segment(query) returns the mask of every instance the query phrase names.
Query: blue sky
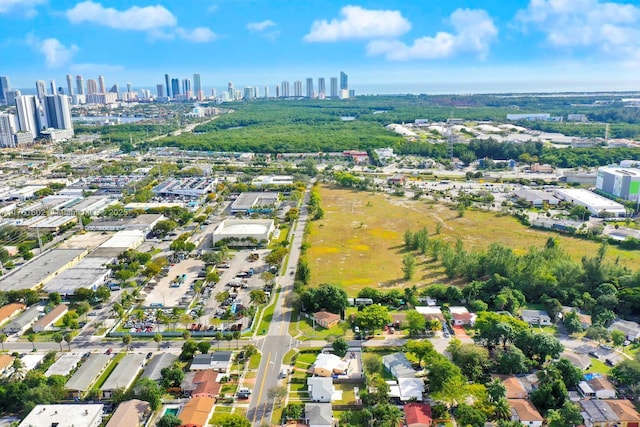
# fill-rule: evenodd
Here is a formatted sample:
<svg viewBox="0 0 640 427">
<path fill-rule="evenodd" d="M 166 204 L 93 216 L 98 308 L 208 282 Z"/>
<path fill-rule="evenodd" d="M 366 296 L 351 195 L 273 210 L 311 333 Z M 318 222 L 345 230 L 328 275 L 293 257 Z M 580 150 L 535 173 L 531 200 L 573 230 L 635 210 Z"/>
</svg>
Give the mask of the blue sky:
<svg viewBox="0 0 640 427">
<path fill-rule="evenodd" d="M 587 0 L 367 0 L 363 1 L 309 0 L 0 0 L 0 74 L 9 76 L 13 87 L 32 87 L 35 79 L 56 79 L 61 86 L 67 73 L 84 75 L 86 79 L 104 75 L 107 84 L 132 82 L 134 86 L 154 89 L 156 83 L 162 83 L 164 72 L 181 79 L 200 72 L 204 87 L 224 87 L 230 79 L 237 85 L 262 85 L 322 76 L 337 76 L 341 69 L 349 74 L 351 86 L 366 92 L 387 85 L 402 91 L 457 92 L 552 90 L 617 90 L 640 89 L 640 2 Z"/>
</svg>

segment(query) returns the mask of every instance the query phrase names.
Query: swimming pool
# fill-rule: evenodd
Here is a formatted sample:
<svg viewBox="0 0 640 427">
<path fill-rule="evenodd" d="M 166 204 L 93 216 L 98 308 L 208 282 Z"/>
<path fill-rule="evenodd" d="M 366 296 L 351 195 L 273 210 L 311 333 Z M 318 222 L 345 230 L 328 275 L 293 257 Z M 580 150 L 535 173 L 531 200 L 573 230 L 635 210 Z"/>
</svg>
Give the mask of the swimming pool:
<svg viewBox="0 0 640 427">
<path fill-rule="evenodd" d="M 166 415 L 170 414 L 176 416 L 179 410 L 179 408 L 167 408 L 165 411 L 164 415 Z"/>
</svg>

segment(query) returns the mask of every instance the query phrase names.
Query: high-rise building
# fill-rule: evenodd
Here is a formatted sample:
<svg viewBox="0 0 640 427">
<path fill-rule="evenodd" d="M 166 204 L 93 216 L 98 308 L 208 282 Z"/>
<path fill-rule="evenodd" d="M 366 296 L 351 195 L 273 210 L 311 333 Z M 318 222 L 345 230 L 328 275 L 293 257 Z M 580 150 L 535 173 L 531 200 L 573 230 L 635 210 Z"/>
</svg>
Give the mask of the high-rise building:
<svg viewBox="0 0 640 427">
<path fill-rule="evenodd" d="M 163 84 L 157 84 L 156 86 L 157 94 L 157 98 L 159 99 L 165 97 L 165 89 Z"/>
<path fill-rule="evenodd" d="M 233 101 L 234 99 L 235 101 L 235 89 L 232 82 L 228 82 L 228 86 L 227 89 L 229 97 L 229 100 Z"/>
<path fill-rule="evenodd" d="M 127 93 L 131 93 L 132 91 L 132 84 L 129 82 L 127 82 Z"/>
<path fill-rule="evenodd" d="M 188 95 L 186 94 L 191 91 L 191 83 L 190 79 L 186 78 L 182 80 L 182 88 L 183 88 L 182 92 L 184 95 Z"/>
<path fill-rule="evenodd" d="M 337 77 L 331 77 L 330 80 L 330 96 L 333 98 L 337 98 L 338 96 L 338 81 Z"/>
<path fill-rule="evenodd" d="M 281 97 L 286 98 L 290 97 L 290 85 L 289 81 L 283 81 L 281 85 Z"/>
<path fill-rule="evenodd" d="M 349 89 L 348 80 L 348 75 L 345 73 L 341 71 L 340 74 L 340 90 L 347 90 Z"/>
<path fill-rule="evenodd" d="M 68 95 L 72 97 L 74 95 L 73 84 L 73 79 L 72 75 L 68 74 L 66 76 L 67 87 Z"/>
<path fill-rule="evenodd" d="M 92 79 L 88 79 L 87 82 L 87 95 L 93 95 L 98 93 L 98 86 L 96 80 Z"/>
<path fill-rule="evenodd" d="M 310 99 L 313 98 L 314 98 L 314 93 L 313 78 L 307 78 L 306 81 L 306 97 Z"/>
<path fill-rule="evenodd" d="M 119 91 L 119 87 L 118 87 L 117 83 L 113 85 L 109 91 L 109 93 L 115 93 L 116 95 L 116 100 L 121 99 Z"/>
<path fill-rule="evenodd" d="M 51 80 L 50 83 L 50 87 L 51 95 L 55 95 L 58 94 L 57 88 L 55 80 Z"/>
<path fill-rule="evenodd" d="M 280 98 L 281 94 L 280 85 L 275 85 L 275 96 L 276 98 Z"/>
<path fill-rule="evenodd" d="M 0 113 L 0 147 L 15 147 L 15 140 L 14 136 L 16 132 L 15 118 L 13 114 Z"/>
<path fill-rule="evenodd" d="M 164 75 L 165 79 L 166 97 L 169 98 L 171 98 L 171 92 L 170 94 L 171 87 L 170 82 L 170 78 L 169 74 L 166 74 Z"/>
<path fill-rule="evenodd" d="M 270 87 L 266 86 L 264 88 L 264 98 L 269 98 L 269 88 Z"/>
<path fill-rule="evenodd" d="M 17 115 L 17 126 L 20 132 L 29 132 L 34 140 L 37 137 L 41 129 L 48 127 L 45 113 L 41 106 L 40 100 L 35 96 L 18 96 L 15 100 Z"/>
<path fill-rule="evenodd" d="M 200 101 L 204 99 L 204 93 L 202 89 L 201 82 L 201 78 L 200 74 L 193 74 L 193 89 L 195 97 Z"/>
<path fill-rule="evenodd" d="M 299 80 L 295 81 L 294 82 L 293 87 L 294 85 L 293 92 L 293 96 L 298 98 L 303 96 L 302 83 L 302 81 Z"/>
<path fill-rule="evenodd" d="M 46 84 L 43 80 L 39 80 L 37 81 L 36 82 L 36 94 L 38 98 L 38 99 L 43 100 L 46 95 Z"/>
<path fill-rule="evenodd" d="M 318 80 L 318 95 L 323 97 L 324 96 L 326 95 L 325 78 L 323 77 L 319 77 Z"/>
<path fill-rule="evenodd" d="M 102 94 L 106 93 L 105 83 L 104 78 L 102 75 L 99 75 L 98 78 L 98 93 Z"/>
<path fill-rule="evenodd" d="M 5 76 L 0 76 L 0 103 L 3 103 L 8 104 L 6 94 L 7 91 L 11 90 L 9 80 L 9 78 Z"/>
<path fill-rule="evenodd" d="M 172 78 L 171 80 L 172 96 L 175 100 L 177 97 L 180 93 L 180 83 L 178 78 Z"/>
<path fill-rule="evenodd" d="M 250 100 L 254 99 L 254 87 L 250 86 L 245 86 L 243 90 L 243 99 L 246 100 Z"/>
<path fill-rule="evenodd" d="M 7 105 L 14 105 L 15 103 L 15 98 L 19 96 L 21 96 L 21 94 L 20 90 L 16 89 L 14 90 L 9 90 L 5 92 L 5 96 Z"/>
<path fill-rule="evenodd" d="M 85 94 L 84 87 L 84 81 L 83 76 L 79 75 L 77 75 L 76 78 L 76 91 L 78 95 L 83 95 Z"/>
<path fill-rule="evenodd" d="M 213 99 L 214 97 L 214 99 L 217 97 L 217 93 L 215 88 L 212 88 L 211 91 L 211 95 Z"/>
<path fill-rule="evenodd" d="M 47 95 L 45 98 L 45 104 L 44 106 L 49 127 L 56 129 L 73 129 L 71 117 L 71 113 L 69 97 L 64 95 Z"/>
</svg>

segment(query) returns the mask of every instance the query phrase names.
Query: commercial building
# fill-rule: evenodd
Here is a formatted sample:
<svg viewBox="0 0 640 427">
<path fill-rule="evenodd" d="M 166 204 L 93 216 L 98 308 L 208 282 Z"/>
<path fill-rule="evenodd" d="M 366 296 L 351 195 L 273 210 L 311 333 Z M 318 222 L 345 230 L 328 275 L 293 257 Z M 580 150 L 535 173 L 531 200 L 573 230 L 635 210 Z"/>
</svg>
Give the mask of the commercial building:
<svg viewBox="0 0 640 427">
<path fill-rule="evenodd" d="M 115 248 L 122 249 L 122 251 L 129 249 L 134 249 L 140 246 L 144 242 L 144 238 L 146 233 L 140 230 L 123 230 L 113 234 L 115 235 L 98 247 L 101 248 Z"/>
<path fill-rule="evenodd" d="M 596 189 L 605 194 L 611 197 L 632 201 L 639 201 L 640 189 L 640 169 L 634 168 L 627 168 L 615 166 L 599 167 L 596 182 Z"/>
<path fill-rule="evenodd" d="M 93 427 L 98 427 L 102 424 L 103 404 L 51 404 L 47 405 L 36 405 L 22 422 L 17 427 L 54 426 Z"/>
<path fill-rule="evenodd" d="M 201 197 L 213 191 L 218 182 L 217 178 L 186 178 L 182 179 L 169 179 L 159 184 L 152 189 L 154 193 L 160 196 L 182 196 L 196 198 Z"/>
<path fill-rule="evenodd" d="M 0 280 L 0 290 L 4 291 L 30 289 L 38 289 L 65 269 L 77 263 L 86 255 L 87 251 L 83 249 L 55 249 L 46 252 L 42 255 L 31 260 L 27 263 L 4 276 Z"/>
<path fill-rule="evenodd" d="M 279 194 L 276 192 L 248 192 L 244 193 L 241 193 L 231 205 L 230 210 L 232 214 L 243 213 L 263 212 L 266 213 L 273 211 L 277 207 Z"/>
<path fill-rule="evenodd" d="M 216 228 L 212 234 L 212 243 L 214 244 L 222 240 L 229 239 L 227 246 L 256 246 L 262 243 L 268 242 L 274 229 L 274 220 L 250 220 L 230 219 L 221 222 Z"/>
<path fill-rule="evenodd" d="M 135 427 L 144 426 L 151 412 L 150 405 L 148 402 L 136 399 L 132 399 L 121 403 L 111 417 L 105 427 Z"/>
<path fill-rule="evenodd" d="M 48 293 L 55 292 L 59 293 L 64 298 L 68 298 L 73 296 L 78 288 L 84 288 L 94 290 L 105 283 L 112 270 L 106 267 L 114 258 L 93 256 L 87 256 L 80 261 L 75 265 L 61 272 L 55 277 L 48 281 L 42 288 Z"/>
<path fill-rule="evenodd" d="M 111 356 L 104 354 L 92 354 L 78 369 L 65 385 L 65 389 L 67 390 L 70 397 L 79 398 L 83 398 L 87 391 L 89 391 L 95 381 L 101 374 L 111 361 Z"/>
<path fill-rule="evenodd" d="M 536 207 L 541 207 L 545 205 L 554 206 L 558 205 L 559 201 L 552 193 L 544 191 L 538 190 L 533 190 L 527 189 L 525 190 L 518 190 L 513 193 L 514 199 L 518 202 L 526 202 L 529 206 Z"/>
<path fill-rule="evenodd" d="M 33 326 L 33 331 L 37 333 L 43 332 L 60 319 L 68 312 L 68 304 L 59 304 L 59 305 L 50 310 L 47 314 L 38 320 L 36 322 Z"/>
<path fill-rule="evenodd" d="M 127 354 L 118 364 L 101 387 L 102 394 L 104 398 L 110 398 L 116 389 L 127 389 L 132 385 L 143 366 L 146 359 L 144 354 L 133 353 L 135 354 Z"/>
<path fill-rule="evenodd" d="M 262 175 L 257 177 L 252 180 L 251 185 L 258 187 L 269 187 L 292 186 L 293 184 L 293 176 L 287 176 L 289 175 L 281 176 L 266 176 Z"/>
<path fill-rule="evenodd" d="M 562 200 L 578 205 L 586 207 L 593 216 L 600 216 L 604 214 L 615 217 L 626 217 L 626 211 L 623 205 L 584 189 L 556 189 L 553 194 Z"/>
</svg>

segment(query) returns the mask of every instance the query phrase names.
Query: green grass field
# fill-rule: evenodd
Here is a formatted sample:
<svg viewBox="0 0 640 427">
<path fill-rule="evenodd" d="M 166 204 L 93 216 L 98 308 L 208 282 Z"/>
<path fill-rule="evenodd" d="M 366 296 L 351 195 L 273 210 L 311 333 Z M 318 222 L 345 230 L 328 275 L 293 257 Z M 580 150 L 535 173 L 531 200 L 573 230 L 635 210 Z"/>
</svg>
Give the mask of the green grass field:
<svg viewBox="0 0 640 427">
<path fill-rule="evenodd" d="M 436 225 L 441 223 L 441 233 L 437 237 L 449 243 L 461 239 L 466 249 L 483 248 L 496 241 L 513 249 L 518 254 L 524 254 L 531 246 L 542 247 L 549 237 L 554 237 L 571 258 L 578 260 L 585 255 L 593 256 L 597 251 L 599 243 L 526 227 L 510 216 L 501 216 L 491 212 L 468 210 L 463 217 L 458 217 L 458 212 L 440 203 L 411 200 L 379 193 L 361 192 L 324 186 L 321 190 L 322 207 L 325 213 L 324 218 L 311 223 L 307 256 L 311 271 L 311 284 L 329 283 L 341 285 L 351 297 L 364 287 L 385 288 L 401 287 L 407 285 L 426 285 L 434 283 L 449 283 L 438 263 L 419 263 L 414 279 L 407 281 L 403 280 L 402 257 L 406 254 L 403 244 L 403 235 L 406 230 L 416 231 L 424 227 L 428 229 L 431 238 L 435 237 Z M 637 253 L 609 246 L 607 256 L 610 261 L 618 259 L 621 264 L 636 268 Z"/>
</svg>

